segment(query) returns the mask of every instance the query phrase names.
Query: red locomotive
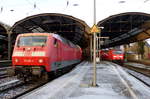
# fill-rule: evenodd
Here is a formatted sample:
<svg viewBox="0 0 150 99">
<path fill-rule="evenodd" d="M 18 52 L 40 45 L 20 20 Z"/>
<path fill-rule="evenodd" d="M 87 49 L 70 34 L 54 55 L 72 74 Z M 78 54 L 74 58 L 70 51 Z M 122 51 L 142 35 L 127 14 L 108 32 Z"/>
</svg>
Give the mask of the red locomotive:
<svg viewBox="0 0 150 99">
<path fill-rule="evenodd" d="M 116 50 L 112 49 L 108 51 L 108 59 L 112 61 L 123 61 L 124 59 L 124 55 L 123 51 L 119 50 Z"/>
<path fill-rule="evenodd" d="M 119 50 L 112 49 L 108 50 L 102 50 L 101 53 L 101 58 L 105 60 L 113 61 L 118 62 L 123 62 L 124 60 L 124 55 L 123 51 Z"/>
<path fill-rule="evenodd" d="M 68 66 L 73 64 L 78 63 L 81 61 L 82 53 L 82 51 L 80 47 L 76 45 L 75 45 L 68 40 L 56 34 L 50 33 L 28 33 L 24 34 L 21 34 L 17 37 L 13 52 L 12 59 L 13 69 L 15 72 L 15 74 L 20 76 L 27 77 L 31 75 L 34 76 L 38 76 L 40 77 L 44 75 L 45 78 L 45 76 L 47 77 L 49 72 L 55 72 L 58 70 L 65 68 L 65 67 L 68 68 Z"/>
</svg>

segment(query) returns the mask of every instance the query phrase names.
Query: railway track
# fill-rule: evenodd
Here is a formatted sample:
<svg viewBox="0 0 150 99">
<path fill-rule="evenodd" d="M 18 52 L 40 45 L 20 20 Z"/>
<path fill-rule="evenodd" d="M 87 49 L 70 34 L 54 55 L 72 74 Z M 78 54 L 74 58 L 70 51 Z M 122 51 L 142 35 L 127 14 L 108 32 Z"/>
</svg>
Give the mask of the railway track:
<svg viewBox="0 0 150 99">
<path fill-rule="evenodd" d="M 19 80 L 12 80 L 12 81 L 4 83 L 0 85 L 0 99 L 14 99 L 31 91 L 41 86 L 46 83 L 48 82 L 39 81 L 35 81 L 27 82 L 28 83 L 24 82 L 23 82 Z"/>
<path fill-rule="evenodd" d="M 8 67 L 12 65 L 12 61 L 10 60 L 4 60 L 0 61 L 0 68 L 3 67 Z"/>
<path fill-rule="evenodd" d="M 12 67 L 10 67 L 11 65 L 11 60 L 2 60 L 4 61 L 0 61 L 0 79 L 2 79 L 8 77 L 9 77 L 7 73 L 7 69 Z"/>
<path fill-rule="evenodd" d="M 133 62 L 142 64 L 146 65 L 150 65 L 150 61 L 144 60 L 146 61 L 142 60 L 130 60 L 130 62 Z"/>
<path fill-rule="evenodd" d="M 2 67 L 4 68 L 0 68 L 0 79 L 4 79 L 3 78 L 9 77 L 7 73 L 7 69 L 11 67 Z"/>
<path fill-rule="evenodd" d="M 15 79 L 14 79 L 11 81 L 7 81 L 3 83 L 0 83 L 0 99 L 15 99 L 23 95 L 25 95 L 25 94 L 30 92 L 35 89 L 40 87 L 49 82 L 61 76 L 62 75 L 51 75 L 55 77 L 51 77 L 48 81 L 45 81 L 37 79 L 32 81 L 24 82 L 20 82 L 19 80 Z M 13 77 L 9 77 L 7 78 L 11 78 Z"/>
<path fill-rule="evenodd" d="M 133 66 L 128 64 L 124 64 L 123 67 L 133 70 L 146 76 L 150 77 L 150 68 L 145 68 Z"/>
<path fill-rule="evenodd" d="M 14 80 L 12 75 L 12 77 L 9 77 L 3 79 L 1 80 L 8 79 L 10 78 L 11 80 L 10 82 L 9 80 L 2 82 L 0 80 L 0 99 L 15 99 L 23 95 L 25 95 L 25 94 L 30 92 L 35 89 L 40 87 L 41 86 L 42 86 L 47 83 L 57 78 L 66 73 L 70 71 L 71 69 L 70 70 L 66 70 L 66 72 L 64 72 L 60 75 L 54 75 L 52 74 L 50 79 L 47 81 L 43 81 L 38 79 L 31 81 L 25 82 L 21 82 L 21 81 L 16 78 L 18 77 L 14 77 Z M 7 67 L 5 68 L 0 68 L 0 71 L 4 71 L 2 72 L 6 71 L 4 70 L 11 67 Z M 75 65 L 72 66 L 72 67 L 73 68 Z"/>
<path fill-rule="evenodd" d="M 10 77 L 6 74 L 0 74 L 0 79 L 2 79 L 8 77 Z"/>
<path fill-rule="evenodd" d="M 150 79 L 150 78 L 148 78 L 149 80 L 145 79 L 142 78 L 145 78 L 144 75 L 143 75 L 140 73 L 135 72 L 131 70 L 126 70 L 127 72 L 135 78 L 137 79 L 149 87 L 150 87 L 150 81 L 149 81 Z M 140 75 L 140 76 L 139 77 L 139 75 Z"/>
<path fill-rule="evenodd" d="M 4 92 L 4 91 L 14 87 L 15 86 L 22 83 L 20 82 L 22 81 L 17 80 L 13 80 L 5 83 L 0 84 L 0 93 Z"/>
<path fill-rule="evenodd" d="M 124 67 L 124 70 L 130 74 L 132 76 L 137 79 L 144 84 L 149 87 L 150 87 L 150 68 L 145 66 L 141 67 L 143 66 L 135 66 L 127 64 L 125 64 L 120 66 Z"/>
</svg>

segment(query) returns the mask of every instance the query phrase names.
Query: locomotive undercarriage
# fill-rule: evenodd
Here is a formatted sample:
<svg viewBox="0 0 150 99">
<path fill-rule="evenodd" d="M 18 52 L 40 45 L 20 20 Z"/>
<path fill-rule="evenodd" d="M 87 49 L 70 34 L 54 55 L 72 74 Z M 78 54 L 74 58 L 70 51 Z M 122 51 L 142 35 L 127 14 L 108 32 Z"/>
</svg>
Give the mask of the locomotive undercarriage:
<svg viewBox="0 0 150 99">
<path fill-rule="evenodd" d="M 13 76 L 17 76 L 19 80 L 20 79 L 26 81 L 33 80 L 34 77 L 35 79 L 38 78 L 43 78 L 44 80 L 48 80 L 48 75 L 44 68 L 44 66 L 39 66 L 41 67 L 37 66 L 16 66 L 15 69 L 12 69 L 8 71 L 9 75 Z"/>
<path fill-rule="evenodd" d="M 66 73 L 70 71 L 76 64 L 73 65 L 73 64 L 69 66 L 66 66 L 66 67 L 51 71 L 52 72 L 48 72 L 46 71 L 44 66 L 15 66 L 15 67 L 13 70 L 12 68 L 7 70 L 8 74 L 11 76 L 17 76 L 17 78 L 23 81 L 27 81 L 25 82 L 33 80 L 40 80 L 38 79 L 45 81 L 49 81 L 50 79 L 54 79 L 56 77 L 62 76 L 61 75 Z"/>
</svg>

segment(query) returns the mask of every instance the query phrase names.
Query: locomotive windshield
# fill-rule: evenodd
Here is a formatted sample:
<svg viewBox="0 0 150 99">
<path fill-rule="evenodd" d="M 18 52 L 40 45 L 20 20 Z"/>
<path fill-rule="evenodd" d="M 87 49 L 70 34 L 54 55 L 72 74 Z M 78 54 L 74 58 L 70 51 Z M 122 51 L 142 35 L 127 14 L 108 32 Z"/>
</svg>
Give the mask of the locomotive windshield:
<svg viewBox="0 0 150 99">
<path fill-rule="evenodd" d="M 17 45 L 20 46 L 45 46 L 47 40 L 47 36 L 23 36 L 21 37 L 20 37 Z"/>
<path fill-rule="evenodd" d="M 113 54 L 123 54 L 123 51 L 114 51 Z"/>
</svg>

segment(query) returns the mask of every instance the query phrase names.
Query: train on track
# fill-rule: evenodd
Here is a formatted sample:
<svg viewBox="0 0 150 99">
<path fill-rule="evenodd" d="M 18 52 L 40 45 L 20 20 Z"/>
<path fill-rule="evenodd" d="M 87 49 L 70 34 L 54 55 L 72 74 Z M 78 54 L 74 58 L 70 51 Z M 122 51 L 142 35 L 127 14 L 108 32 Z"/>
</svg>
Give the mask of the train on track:
<svg viewBox="0 0 150 99">
<path fill-rule="evenodd" d="M 115 62 L 119 62 L 123 63 L 124 61 L 124 52 L 120 50 L 112 49 L 108 49 L 110 50 L 101 50 L 100 52 L 101 58 L 102 60 L 106 60 Z"/>
<path fill-rule="evenodd" d="M 16 75 L 20 78 L 22 78 L 26 79 L 30 77 L 36 76 L 38 77 L 47 78 L 49 77 L 49 73 L 56 73 L 61 70 L 65 68 L 69 68 L 72 64 L 75 64 L 80 62 L 82 58 L 82 50 L 79 46 L 74 44 L 70 41 L 56 34 L 52 33 L 24 33 L 26 34 L 22 34 L 18 35 L 16 40 L 12 56 L 12 64 L 13 69 L 9 70 L 10 75 Z"/>
</svg>

